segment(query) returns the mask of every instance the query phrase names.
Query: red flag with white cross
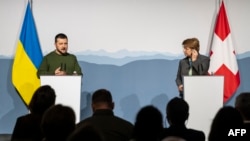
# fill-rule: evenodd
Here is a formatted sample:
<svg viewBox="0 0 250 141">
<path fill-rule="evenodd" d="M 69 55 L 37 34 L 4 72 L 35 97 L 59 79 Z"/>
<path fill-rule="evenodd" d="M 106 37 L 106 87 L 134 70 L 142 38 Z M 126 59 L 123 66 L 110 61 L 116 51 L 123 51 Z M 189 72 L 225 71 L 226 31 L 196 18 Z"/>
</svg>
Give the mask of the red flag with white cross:
<svg viewBox="0 0 250 141">
<path fill-rule="evenodd" d="M 223 75 L 224 77 L 224 102 L 227 102 L 233 95 L 236 91 L 239 86 L 240 82 L 240 76 L 238 68 L 236 55 L 232 40 L 232 38 L 229 24 L 225 8 L 224 2 L 222 0 L 220 7 L 215 26 L 213 38 L 211 46 L 210 59 L 210 64 L 209 73 L 213 73 L 215 75 Z"/>
</svg>

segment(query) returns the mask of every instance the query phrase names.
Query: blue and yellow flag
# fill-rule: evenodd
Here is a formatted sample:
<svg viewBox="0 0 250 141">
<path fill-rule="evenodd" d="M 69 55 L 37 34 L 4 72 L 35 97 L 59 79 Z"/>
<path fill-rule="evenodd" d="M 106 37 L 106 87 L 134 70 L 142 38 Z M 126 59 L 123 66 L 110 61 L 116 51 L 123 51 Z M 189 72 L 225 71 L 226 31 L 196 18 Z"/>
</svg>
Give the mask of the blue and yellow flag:
<svg viewBox="0 0 250 141">
<path fill-rule="evenodd" d="M 41 50 L 36 28 L 31 9 L 30 4 L 29 2 L 28 2 L 22 27 L 20 36 L 17 45 L 16 53 L 14 59 L 12 71 L 12 82 L 14 86 L 25 103 L 27 105 L 28 105 L 31 99 L 34 92 L 40 85 L 40 81 L 37 77 L 36 73 L 38 68 L 39 67 L 43 57 Z"/>
</svg>

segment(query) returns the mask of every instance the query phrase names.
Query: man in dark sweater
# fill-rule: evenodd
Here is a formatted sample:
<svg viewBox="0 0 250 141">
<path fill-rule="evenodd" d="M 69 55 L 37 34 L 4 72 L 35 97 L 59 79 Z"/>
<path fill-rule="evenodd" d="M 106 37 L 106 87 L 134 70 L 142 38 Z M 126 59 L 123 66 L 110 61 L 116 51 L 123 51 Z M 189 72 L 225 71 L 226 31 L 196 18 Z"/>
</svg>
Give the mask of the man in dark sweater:
<svg viewBox="0 0 250 141">
<path fill-rule="evenodd" d="M 98 129 L 104 137 L 105 141 L 128 141 L 131 137 L 132 135 L 133 125 L 129 122 L 121 118 L 114 115 L 113 111 L 114 105 L 111 94 L 108 90 L 104 89 L 100 89 L 96 91 L 95 91 L 92 96 L 92 105 L 93 115 L 77 124 L 77 128 L 79 128 L 86 125 L 91 125 Z"/>
<path fill-rule="evenodd" d="M 74 74 L 78 75 L 82 75 L 82 72 L 77 60 L 76 56 L 67 52 L 68 48 L 68 39 L 66 35 L 62 33 L 60 33 L 55 36 L 55 44 L 56 50 L 53 51 L 48 54 L 44 57 L 42 62 L 37 72 L 37 75 L 39 79 L 40 75 L 70 75 Z"/>
</svg>

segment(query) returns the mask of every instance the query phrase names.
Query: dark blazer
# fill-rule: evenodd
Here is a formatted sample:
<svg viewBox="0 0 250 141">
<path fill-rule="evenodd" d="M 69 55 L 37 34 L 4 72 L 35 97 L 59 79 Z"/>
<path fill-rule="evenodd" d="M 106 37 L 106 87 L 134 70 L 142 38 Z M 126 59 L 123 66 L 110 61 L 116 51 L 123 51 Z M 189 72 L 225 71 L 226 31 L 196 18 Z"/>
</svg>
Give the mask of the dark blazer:
<svg viewBox="0 0 250 141">
<path fill-rule="evenodd" d="M 192 61 L 190 65 L 190 62 L 188 57 L 187 57 L 179 61 L 179 64 L 177 73 L 176 82 L 177 86 L 183 84 L 183 76 L 187 76 L 189 71 L 190 67 L 192 68 L 192 75 L 208 75 L 208 71 L 210 63 L 210 58 L 206 56 L 199 54 L 197 60 L 193 62 Z"/>
<path fill-rule="evenodd" d="M 161 140 L 167 137 L 174 136 L 182 138 L 186 140 L 187 141 L 205 141 L 205 136 L 204 132 L 198 130 L 190 129 L 186 128 L 183 124 L 183 126 L 170 126 L 169 128 L 165 128 L 161 134 L 160 135 L 160 140 Z"/>
<path fill-rule="evenodd" d="M 11 141 L 41 141 L 43 137 L 40 127 L 42 116 L 43 115 L 32 114 L 28 114 L 17 118 L 15 126 L 12 134 Z"/>
<path fill-rule="evenodd" d="M 100 130 L 103 135 L 105 139 L 105 141 L 127 141 L 131 138 L 133 129 L 133 124 L 125 120 L 114 115 L 113 111 L 108 109 L 102 109 L 100 110 L 96 110 L 93 115 L 93 116 L 86 119 L 77 124 L 77 128 L 78 128 L 87 124 L 93 125 L 95 127 Z"/>
</svg>

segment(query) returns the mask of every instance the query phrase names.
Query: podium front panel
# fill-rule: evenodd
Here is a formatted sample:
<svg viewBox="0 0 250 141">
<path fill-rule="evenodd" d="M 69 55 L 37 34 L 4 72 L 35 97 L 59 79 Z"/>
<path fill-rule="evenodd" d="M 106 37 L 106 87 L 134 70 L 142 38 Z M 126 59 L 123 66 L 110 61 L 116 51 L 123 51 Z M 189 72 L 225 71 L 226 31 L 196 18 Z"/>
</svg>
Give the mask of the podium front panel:
<svg viewBox="0 0 250 141">
<path fill-rule="evenodd" d="M 207 137 L 210 130 L 211 123 L 214 117 L 217 112 L 223 105 L 223 95 L 224 81 L 224 77 L 222 76 L 184 76 L 184 99 L 188 102 L 189 106 L 189 117 L 187 125 L 187 127 L 203 131 Z"/>
<path fill-rule="evenodd" d="M 56 94 L 56 104 L 62 104 L 66 106 L 70 106 L 74 111 L 76 116 L 76 122 L 79 122 L 80 120 L 80 111 L 81 93 L 81 76 L 40 76 L 41 84 L 42 85 L 49 85 L 55 90 Z"/>
</svg>

